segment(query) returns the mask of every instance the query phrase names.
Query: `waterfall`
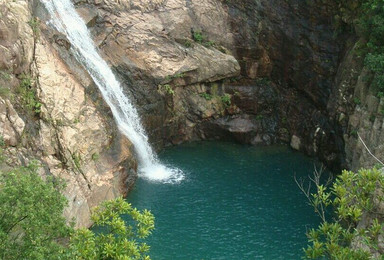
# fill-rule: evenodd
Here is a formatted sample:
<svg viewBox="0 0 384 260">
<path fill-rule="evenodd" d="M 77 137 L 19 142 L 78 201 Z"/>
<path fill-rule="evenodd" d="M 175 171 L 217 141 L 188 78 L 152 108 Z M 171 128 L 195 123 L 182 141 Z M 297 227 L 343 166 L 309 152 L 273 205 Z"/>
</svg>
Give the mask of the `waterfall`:
<svg viewBox="0 0 384 260">
<path fill-rule="evenodd" d="M 137 111 L 132 103 L 124 93 L 120 84 L 106 62 L 98 53 L 89 33 L 85 23 L 76 11 L 70 0 L 41 0 L 51 16 L 50 24 L 67 37 L 71 44 L 71 48 L 76 58 L 84 67 L 90 75 L 99 89 L 104 99 L 109 106 L 119 129 L 132 143 L 135 149 L 139 164 L 139 176 L 152 180 L 166 182 L 180 182 L 183 178 L 183 173 L 178 169 L 167 167 L 161 164 L 149 143 L 148 138 L 143 128 Z"/>
</svg>

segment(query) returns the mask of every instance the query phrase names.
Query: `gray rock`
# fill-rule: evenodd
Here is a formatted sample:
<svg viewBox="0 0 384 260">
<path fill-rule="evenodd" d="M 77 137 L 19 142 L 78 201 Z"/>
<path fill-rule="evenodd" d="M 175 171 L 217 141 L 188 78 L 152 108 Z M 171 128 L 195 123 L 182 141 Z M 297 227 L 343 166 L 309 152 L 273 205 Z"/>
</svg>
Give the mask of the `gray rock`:
<svg viewBox="0 0 384 260">
<path fill-rule="evenodd" d="M 293 149 L 298 150 L 300 150 L 301 143 L 301 139 L 297 136 L 296 135 L 292 135 L 290 145 Z"/>
</svg>

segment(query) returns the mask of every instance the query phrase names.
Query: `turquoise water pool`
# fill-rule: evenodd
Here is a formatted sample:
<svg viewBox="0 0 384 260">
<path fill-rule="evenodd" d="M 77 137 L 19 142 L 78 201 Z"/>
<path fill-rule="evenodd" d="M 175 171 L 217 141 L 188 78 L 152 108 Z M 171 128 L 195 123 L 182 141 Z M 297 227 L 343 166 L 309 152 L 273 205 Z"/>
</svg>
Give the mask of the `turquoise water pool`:
<svg viewBox="0 0 384 260">
<path fill-rule="evenodd" d="M 318 225 L 320 221 L 295 183 L 294 174 L 298 178 L 308 176 L 314 170 L 314 160 L 284 146 L 254 147 L 222 142 L 197 142 L 165 149 L 160 155 L 162 162 L 182 169 L 186 179 L 177 184 L 168 184 L 153 182 L 139 178 L 134 189 L 126 199 L 137 208 L 151 210 L 156 219 L 156 229 L 148 240 L 152 259 L 256 259 L 300 259 L 303 253 L 301 248 L 306 247 L 307 241 L 305 234 L 307 229 Z"/>
</svg>

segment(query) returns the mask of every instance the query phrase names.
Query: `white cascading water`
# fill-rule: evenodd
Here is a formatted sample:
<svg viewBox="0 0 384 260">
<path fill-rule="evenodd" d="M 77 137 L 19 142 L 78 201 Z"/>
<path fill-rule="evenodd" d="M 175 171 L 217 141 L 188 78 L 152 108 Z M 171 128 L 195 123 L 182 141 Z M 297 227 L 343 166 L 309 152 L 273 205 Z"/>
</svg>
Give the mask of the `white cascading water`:
<svg viewBox="0 0 384 260">
<path fill-rule="evenodd" d="M 89 33 L 85 23 L 78 14 L 70 0 L 41 0 L 51 16 L 50 23 L 60 32 L 66 35 L 71 44 L 71 48 L 77 59 L 85 68 L 91 76 L 101 92 L 104 99 L 110 107 L 114 117 L 121 132 L 133 143 L 139 162 L 139 176 L 146 178 L 150 180 L 172 183 L 181 181 L 184 177 L 182 172 L 178 169 L 168 168 L 160 163 L 148 142 L 148 138 L 141 124 L 139 116 L 136 109 L 124 93 L 120 84 L 106 62 L 98 53 Z"/>
</svg>

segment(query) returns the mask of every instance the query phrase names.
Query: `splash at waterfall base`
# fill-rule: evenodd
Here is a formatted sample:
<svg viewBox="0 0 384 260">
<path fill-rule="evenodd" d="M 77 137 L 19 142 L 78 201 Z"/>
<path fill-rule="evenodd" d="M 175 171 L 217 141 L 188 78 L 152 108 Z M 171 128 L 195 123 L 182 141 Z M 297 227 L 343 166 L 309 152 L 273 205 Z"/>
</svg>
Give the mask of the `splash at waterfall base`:
<svg viewBox="0 0 384 260">
<path fill-rule="evenodd" d="M 86 24 L 78 14 L 70 0 L 56 0 L 48 1 L 42 0 L 50 16 L 48 24 L 52 26 L 57 30 L 65 35 L 71 45 L 71 51 L 79 62 L 89 74 L 100 91 L 104 100 L 109 106 L 116 122 L 120 130 L 133 144 L 139 163 L 139 174 L 156 181 L 171 182 L 182 180 L 183 176 L 181 171 L 169 169 L 164 166 L 159 162 L 148 141 L 148 138 L 141 124 L 139 116 L 136 109 L 127 95 L 125 95 L 121 85 L 106 62 L 102 58 L 99 54 L 90 35 Z"/>
<path fill-rule="evenodd" d="M 139 169 L 139 176 L 140 176 L 148 180 L 148 181 L 152 181 L 166 183 L 172 183 L 176 184 L 180 182 L 185 178 L 184 174 L 182 170 L 175 167 L 169 166 L 168 167 L 162 164 L 153 164 L 146 167 L 142 168 Z"/>
</svg>

